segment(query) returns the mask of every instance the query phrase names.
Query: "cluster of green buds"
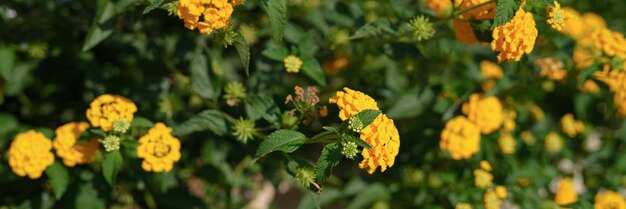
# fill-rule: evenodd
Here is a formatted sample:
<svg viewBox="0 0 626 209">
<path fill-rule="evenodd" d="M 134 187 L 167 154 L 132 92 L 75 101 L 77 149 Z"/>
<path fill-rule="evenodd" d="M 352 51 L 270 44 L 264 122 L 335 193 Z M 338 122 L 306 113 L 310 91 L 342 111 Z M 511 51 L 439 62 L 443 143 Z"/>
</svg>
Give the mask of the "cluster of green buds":
<svg viewBox="0 0 626 209">
<path fill-rule="evenodd" d="M 121 138 L 119 136 L 113 135 L 108 135 L 103 139 L 99 140 L 102 145 L 104 146 L 105 150 L 105 151 L 110 152 L 115 151 L 120 149 Z"/>
<path fill-rule="evenodd" d="M 226 101 L 227 105 L 232 106 L 230 107 L 235 106 L 242 100 L 246 98 L 246 90 L 242 83 L 234 81 L 227 84 L 224 90 L 225 92 L 224 96 L 223 97 Z"/>
<path fill-rule="evenodd" d="M 426 17 L 422 16 L 418 16 L 413 19 L 401 27 L 401 32 L 407 35 L 410 40 L 418 41 L 422 41 L 430 39 L 435 33 L 434 27 L 432 22 Z"/>
<path fill-rule="evenodd" d="M 236 120 L 233 125 L 233 134 L 237 139 L 237 140 L 242 142 L 242 143 L 246 144 L 248 140 L 253 140 L 254 136 L 258 134 L 258 131 L 253 120 L 241 118 L 237 120 Z"/>
<path fill-rule="evenodd" d="M 105 137 L 99 140 L 99 141 L 103 146 L 106 152 L 110 152 L 115 151 L 120 149 L 120 145 L 124 134 L 127 133 L 130 128 L 131 124 L 128 120 L 124 119 L 118 119 L 120 120 L 115 120 L 112 124 L 112 131 L 107 133 L 106 134 L 102 136 Z"/>
</svg>

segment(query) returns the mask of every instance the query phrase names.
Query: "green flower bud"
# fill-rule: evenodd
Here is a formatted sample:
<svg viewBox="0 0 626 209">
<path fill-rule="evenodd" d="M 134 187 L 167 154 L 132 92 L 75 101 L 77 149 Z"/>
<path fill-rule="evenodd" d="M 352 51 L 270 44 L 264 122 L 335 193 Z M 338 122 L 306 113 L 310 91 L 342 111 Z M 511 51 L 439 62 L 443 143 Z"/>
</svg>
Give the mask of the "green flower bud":
<svg viewBox="0 0 626 209">
<path fill-rule="evenodd" d="M 254 138 L 254 136 L 257 132 L 254 121 L 246 119 L 241 118 L 235 122 L 233 126 L 234 131 L 233 134 L 237 139 L 245 144 L 249 140 L 255 139 Z"/>
<path fill-rule="evenodd" d="M 103 144 L 104 147 L 107 152 L 111 152 L 114 151 L 119 150 L 121 138 L 117 136 L 113 135 L 108 135 L 110 136 L 106 136 L 104 139 L 100 140 L 100 143 Z"/>
<path fill-rule="evenodd" d="M 403 30 L 410 32 L 412 36 L 411 38 L 418 41 L 428 40 L 429 39 L 434 35 L 435 31 L 433 27 L 433 23 L 429 21 L 429 19 L 423 16 L 420 16 L 415 18 L 405 25 L 405 29 Z"/>
<path fill-rule="evenodd" d="M 292 115 L 288 112 L 284 112 L 281 117 L 281 122 L 282 128 L 293 130 L 294 130 L 298 128 L 298 119 L 296 116 Z"/>
<path fill-rule="evenodd" d="M 345 142 L 341 144 L 342 146 L 342 148 L 341 153 L 345 156 L 350 159 L 354 159 L 358 153 L 359 151 L 356 143 L 354 142 Z"/>
<path fill-rule="evenodd" d="M 297 169 L 295 179 L 298 185 L 299 185 L 305 188 L 309 188 L 312 181 L 313 183 L 315 179 L 315 173 L 312 168 L 308 167 L 302 167 Z"/>
<path fill-rule="evenodd" d="M 355 117 L 350 117 L 348 121 L 349 124 L 348 127 L 349 128 L 355 132 L 358 133 L 365 127 L 363 123 L 359 118 Z"/>
<path fill-rule="evenodd" d="M 115 121 L 114 121 L 112 125 L 113 125 L 113 131 L 120 133 L 124 133 L 130 128 L 130 124 L 128 120 L 124 119 L 120 119 Z"/>
<path fill-rule="evenodd" d="M 225 90 L 224 88 L 225 93 L 223 97 L 226 101 L 229 106 L 234 106 L 238 104 L 240 100 L 246 97 L 246 90 L 244 86 L 239 82 L 234 81 L 236 82 L 231 82 L 226 85 Z"/>
</svg>

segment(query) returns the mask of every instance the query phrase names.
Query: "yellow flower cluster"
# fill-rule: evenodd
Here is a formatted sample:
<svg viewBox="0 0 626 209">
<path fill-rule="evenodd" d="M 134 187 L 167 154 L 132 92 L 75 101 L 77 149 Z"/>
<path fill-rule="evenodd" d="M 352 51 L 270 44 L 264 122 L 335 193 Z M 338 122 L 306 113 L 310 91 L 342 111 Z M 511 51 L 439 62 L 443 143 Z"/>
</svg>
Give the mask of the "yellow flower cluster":
<svg viewBox="0 0 626 209">
<path fill-rule="evenodd" d="M 626 39 L 621 33 L 613 31 L 607 28 L 603 28 L 594 31 L 591 35 L 591 39 L 593 43 L 595 48 L 600 50 L 606 55 L 610 57 L 615 57 L 621 60 L 626 60 Z"/>
<path fill-rule="evenodd" d="M 482 87 L 484 91 L 488 91 L 492 89 L 495 84 L 497 80 L 503 77 L 503 71 L 501 67 L 497 64 L 486 60 L 482 60 L 479 65 L 481 72 L 481 74 L 484 80 Z"/>
<path fill-rule="evenodd" d="M 51 151 L 52 147 L 52 142 L 42 134 L 33 130 L 30 130 L 25 132 L 18 134 L 12 142 L 8 151 L 8 160 L 13 172 L 19 176 L 27 176 L 32 179 L 36 179 L 40 177 L 45 169 L 54 162 L 54 156 Z"/>
<path fill-rule="evenodd" d="M 575 120 L 573 115 L 572 113 L 568 113 L 561 118 L 560 123 L 562 129 L 564 133 L 565 133 L 571 138 L 575 137 L 578 133 L 580 133 L 584 131 L 585 127 L 582 121 L 578 120 Z"/>
<path fill-rule="evenodd" d="M 457 116 L 446 123 L 445 129 L 441 132 L 440 141 L 439 145 L 441 150 L 450 152 L 453 159 L 457 160 L 464 159 L 468 159 L 480 150 L 480 132 L 476 125 L 470 121 L 464 116 Z"/>
<path fill-rule="evenodd" d="M 491 187 L 492 185 L 493 176 L 489 171 L 481 169 L 475 169 L 474 172 L 474 178 L 475 186 L 480 188 L 484 188 Z"/>
<path fill-rule="evenodd" d="M 364 148 L 361 153 L 364 159 L 359 165 L 360 168 L 365 169 L 371 174 L 380 166 L 381 172 L 394 165 L 395 159 L 399 151 L 400 140 L 398 131 L 393 121 L 384 114 L 380 114 L 371 124 L 361 130 L 360 138 L 369 144 L 372 148 L 370 149 Z M 337 104 L 340 111 L 339 118 L 344 121 L 361 111 L 369 109 L 374 110 L 379 110 L 376 101 L 369 96 L 361 92 L 350 89 L 346 87 L 341 91 L 336 92 L 336 95 L 330 98 L 329 103 Z"/>
<path fill-rule="evenodd" d="M 169 172 L 173 167 L 173 163 L 178 161 L 181 157 L 180 148 L 181 145 L 178 139 L 171 135 L 172 129 L 161 123 L 156 123 L 155 126 L 149 129 L 148 133 L 139 139 L 139 145 L 137 148 L 137 156 L 143 159 L 142 167 L 145 171 L 160 172 Z"/>
<path fill-rule="evenodd" d="M 561 61 L 553 57 L 549 57 L 547 58 L 540 58 L 536 59 L 534 63 L 540 68 L 540 76 L 545 77 L 546 77 L 551 80 L 560 81 L 564 81 L 567 77 L 567 72 L 564 68 L 564 63 Z"/>
<path fill-rule="evenodd" d="M 559 185 L 557 191 L 555 195 L 555 202 L 560 205 L 566 205 L 571 204 L 577 202 L 577 196 L 572 179 L 570 178 L 566 178 L 561 180 L 560 179 Z"/>
<path fill-rule="evenodd" d="M 563 27 L 566 23 L 569 18 L 568 13 L 563 10 L 557 0 L 554 1 L 555 6 L 554 7 L 550 6 L 548 8 L 548 16 L 547 23 L 554 29 L 558 31 L 561 31 Z"/>
<path fill-rule="evenodd" d="M 92 161 L 99 148 L 99 144 L 97 139 L 93 139 L 86 143 L 77 143 L 80 137 L 89 126 L 89 124 L 85 122 L 71 122 L 57 128 L 55 132 L 56 136 L 53 142 L 53 146 L 56 151 L 56 154 L 63 159 L 63 163 L 68 167 L 72 167 L 78 164 L 86 164 Z"/>
<path fill-rule="evenodd" d="M 520 7 L 513 19 L 505 24 L 495 28 L 492 34 L 493 40 L 491 43 L 491 49 L 494 51 L 500 52 L 497 57 L 499 61 L 519 61 L 524 53 L 529 54 L 533 50 L 536 39 L 538 35 L 538 31 L 536 28 L 532 13 L 526 12 Z"/>
<path fill-rule="evenodd" d="M 502 131 L 498 140 L 498 143 L 500 148 L 504 154 L 514 154 L 516 150 L 516 142 L 512 135 L 511 136 L 510 132 L 504 131 Z"/>
<path fill-rule="evenodd" d="M 617 108 L 617 111 L 620 116 L 626 116 L 626 74 L 624 71 L 616 69 L 610 70 L 608 66 L 605 66 L 604 70 L 600 72 L 596 72 L 594 75 L 595 78 L 603 82 L 608 86 L 610 90 L 614 92 L 614 102 Z"/>
<path fill-rule="evenodd" d="M 505 109 L 503 113 L 503 122 L 502 131 L 507 132 L 513 132 L 516 127 L 516 123 L 515 121 L 517 117 L 517 112 L 513 109 Z"/>
<path fill-rule="evenodd" d="M 91 102 L 90 107 L 87 111 L 86 116 L 90 122 L 93 127 L 99 127 L 105 131 L 111 131 L 113 128 L 113 122 L 120 120 L 126 120 L 127 122 L 131 122 L 137 109 L 136 105 L 130 100 L 124 97 L 116 95 L 105 94 L 98 97 Z"/>
<path fill-rule="evenodd" d="M 547 152 L 553 153 L 558 152 L 562 149 L 563 145 L 563 143 L 562 139 L 558 134 L 554 132 L 551 132 L 546 136 L 545 140 L 544 145 Z"/>
<path fill-rule="evenodd" d="M 595 197 L 594 209 L 626 209 L 626 200 L 619 193 L 611 191 L 608 191 L 602 194 L 597 194 Z"/>
<path fill-rule="evenodd" d="M 452 10 L 452 2 L 449 0 L 427 0 L 425 1 L 426 7 L 430 9 L 436 13 L 438 17 L 444 17 L 448 15 Z"/>
<path fill-rule="evenodd" d="M 329 103 L 333 104 L 337 104 L 339 110 L 339 118 L 344 121 L 361 111 L 366 109 L 379 110 L 379 109 L 375 100 L 369 96 L 359 91 L 355 91 L 346 87 L 342 91 L 338 91 L 335 96 L 329 99 Z"/>
<path fill-rule="evenodd" d="M 478 94 L 471 94 L 467 103 L 463 104 L 462 109 L 463 113 L 467 115 L 469 120 L 473 122 L 483 134 L 488 134 L 498 129 L 502 126 L 503 122 L 503 109 L 501 104 L 499 100 L 494 96 L 484 97 Z"/>
<path fill-rule="evenodd" d="M 177 14 L 179 18 L 183 20 L 187 28 L 191 30 L 198 28 L 201 34 L 209 34 L 216 30 L 224 29 L 228 26 L 233 10 L 233 5 L 227 0 L 180 0 L 178 4 Z"/>
<path fill-rule="evenodd" d="M 301 59 L 293 55 L 288 55 L 290 56 L 285 57 L 283 61 L 284 61 L 284 65 L 286 69 L 287 72 L 294 73 L 298 73 L 303 63 Z"/>
<path fill-rule="evenodd" d="M 490 189 L 487 190 L 484 196 L 484 205 L 486 209 L 500 209 L 500 208 L 502 204 L 502 199 L 498 196 L 497 192 L 490 188 Z"/>
</svg>

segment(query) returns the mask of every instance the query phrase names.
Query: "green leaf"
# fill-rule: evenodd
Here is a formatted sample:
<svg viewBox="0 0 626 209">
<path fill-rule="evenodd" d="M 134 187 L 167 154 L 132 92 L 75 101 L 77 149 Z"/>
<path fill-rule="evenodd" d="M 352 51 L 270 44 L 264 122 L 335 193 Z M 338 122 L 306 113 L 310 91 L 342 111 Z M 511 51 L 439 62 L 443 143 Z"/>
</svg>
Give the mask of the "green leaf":
<svg viewBox="0 0 626 209">
<path fill-rule="evenodd" d="M 202 50 L 196 50 L 191 61 L 190 66 L 192 89 L 201 97 L 205 99 L 211 99 L 215 96 L 214 93 L 213 86 L 209 77 L 209 71 L 207 59 L 204 53 L 202 53 Z"/>
<path fill-rule="evenodd" d="M 397 34 L 397 32 L 396 31 L 392 29 L 390 22 L 386 19 L 380 18 L 373 22 L 368 23 L 362 26 L 351 36 L 350 37 L 351 40 L 356 39 L 364 38 L 372 36 L 379 36 L 386 32 L 387 33 L 393 34 Z"/>
<path fill-rule="evenodd" d="M 246 72 L 246 74 L 249 74 L 250 52 L 250 50 L 248 45 L 246 41 L 242 35 L 238 32 L 235 38 L 234 45 L 238 53 Z"/>
<path fill-rule="evenodd" d="M 353 209 L 366 208 L 373 203 L 379 200 L 383 200 L 390 199 L 390 194 L 386 187 L 379 183 L 375 183 L 364 190 L 358 193 L 346 209 Z"/>
<path fill-rule="evenodd" d="M 12 72 L 14 68 L 15 59 L 15 55 L 13 51 L 9 48 L 5 47 L 0 47 L 0 61 L 1 59 L 0 66 L 0 75 L 5 81 L 9 81 L 11 78 Z"/>
<path fill-rule="evenodd" d="M 1 123 L 0 127 L 0 137 L 1 141 L 7 139 L 4 136 L 18 128 L 19 124 L 18 120 L 12 115 L 7 113 L 0 113 L 0 125 Z"/>
<path fill-rule="evenodd" d="M 99 195 L 97 190 L 93 187 L 92 183 L 84 183 L 82 184 L 81 184 L 78 192 L 78 196 L 76 198 L 74 203 L 75 208 L 79 208 L 100 209 L 104 209 L 105 207 L 104 199 L 99 198 Z"/>
<path fill-rule="evenodd" d="M 12 96 L 19 95 L 25 87 L 29 78 L 31 70 L 34 69 L 35 65 L 28 63 L 23 63 L 14 67 L 11 71 L 9 76 L 6 80 L 5 90 L 7 95 Z"/>
<path fill-rule="evenodd" d="M 154 123 L 151 121 L 145 118 L 141 117 L 135 117 L 131 123 L 131 127 L 135 127 L 150 128 L 154 126 Z"/>
<path fill-rule="evenodd" d="M 341 152 L 341 148 L 339 143 L 331 143 L 326 145 L 322 150 L 321 154 L 315 166 L 316 178 L 318 183 L 323 184 L 326 180 L 331 174 L 334 167 L 338 165 L 343 156 Z"/>
<path fill-rule="evenodd" d="M 555 7 L 556 6 L 553 0 L 544 0 L 545 3 L 552 7 Z"/>
<path fill-rule="evenodd" d="M 245 109 L 246 113 L 250 119 L 255 120 L 256 120 L 262 117 L 267 114 L 269 109 L 273 106 L 274 106 L 274 103 L 272 99 L 264 96 L 255 95 L 251 95 L 246 98 Z"/>
<path fill-rule="evenodd" d="M 299 51 L 302 56 L 306 55 L 307 56 L 313 56 L 315 52 L 317 49 L 317 45 L 315 39 L 315 34 L 313 31 L 309 31 L 302 36 L 301 36 L 298 42 L 298 47 Z"/>
<path fill-rule="evenodd" d="M 520 6 L 520 2 L 517 0 L 497 0 L 496 7 L 495 17 L 493 26 L 491 27 L 495 29 L 498 26 L 508 23 L 515 15 Z"/>
<path fill-rule="evenodd" d="M 359 146 L 369 149 L 373 148 L 368 143 L 357 137 L 349 134 L 345 134 L 345 133 L 341 135 L 341 138 L 350 142 L 354 142 Z"/>
<path fill-rule="evenodd" d="M 366 127 L 372 123 L 381 113 L 381 111 L 379 110 L 366 109 L 361 111 L 352 117 L 354 117 L 363 123 L 363 127 Z"/>
<path fill-rule="evenodd" d="M 115 8 L 113 3 L 109 0 L 98 0 L 97 5 L 97 11 L 91 26 L 85 40 L 83 44 L 82 51 L 87 51 L 94 47 L 108 37 L 113 33 L 114 24 Z"/>
<path fill-rule="evenodd" d="M 283 40 L 284 33 L 287 20 L 286 13 L 287 8 L 286 4 L 286 0 L 256 0 L 259 4 L 265 11 L 268 15 L 272 29 L 274 40 L 279 43 Z"/>
<path fill-rule="evenodd" d="M 163 0 L 148 0 L 149 4 L 145 9 L 144 8 L 143 14 L 146 14 L 155 9 L 161 6 L 161 4 L 165 1 Z"/>
<path fill-rule="evenodd" d="M 273 60 L 283 62 L 283 59 L 289 55 L 289 51 L 285 48 L 281 47 L 270 47 L 263 51 L 262 54 L 263 55 Z"/>
<path fill-rule="evenodd" d="M 67 189 L 67 188 L 69 184 L 69 174 L 67 169 L 59 162 L 55 162 L 45 170 L 46 174 L 47 175 L 55 197 L 57 200 L 61 198 Z"/>
<path fill-rule="evenodd" d="M 174 126 L 173 134 L 179 136 L 187 135 L 196 132 L 208 130 L 219 136 L 223 136 L 227 132 L 227 128 L 226 123 L 224 119 L 219 111 L 209 109 L 195 115 L 183 123 L 175 127 Z"/>
<path fill-rule="evenodd" d="M 104 154 L 104 159 L 102 162 L 102 171 L 106 181 L 112 186 L 114 186 L 116 181 L 116 177 L 122 166 L 123 160 L 121 153 L 117 150 L 116 151 L 110 152 Z"/>
<path fill-rule="evenodd" d="M 276 131 L 271 134 L 263 141 L 262 141 L 257 150 L 255 156 L 257 159 L 262 157 L 269 153 L 276 151 L 281 151 L 286 153 L 290 153 L 298 149 L 304 143 L 306 139 L 305 135 L 299 132 L 290 130 L 281 129 Z"/>
<path fill-rule="evenodd" d="M 317 82 L 319 85 L 324 86 L 326 85 L 326 78 L 318 61 L 314 58 L 310 56 L 306 55 L 305 55 L 301 57 L 301 58 L 303 62 L 302 69 L 305 75 Z"/>
<path fill-rule="evenodd" d="M 416 117 L 422 114 L 425 109 L 428 108 L 435 98 L 435 96 L 432 90 L 428 88 L 423 91 L 419 96 L 417 91 L 409 91 L 399 97 L 388 110 L 387 114 L 390 118 L 397 119 L 403 119 Z"/>
</svg>

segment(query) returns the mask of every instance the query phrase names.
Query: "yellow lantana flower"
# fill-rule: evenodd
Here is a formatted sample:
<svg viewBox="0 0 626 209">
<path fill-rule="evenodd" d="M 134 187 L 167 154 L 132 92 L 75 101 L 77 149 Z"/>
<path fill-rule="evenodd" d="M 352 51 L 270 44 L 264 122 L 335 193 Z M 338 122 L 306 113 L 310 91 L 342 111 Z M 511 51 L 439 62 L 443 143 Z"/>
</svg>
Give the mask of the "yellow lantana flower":
<svg viewBox="0 0 626 209">
<path fill-rule="evenodd" d="M 622 60 L 626 60 L 626 39 L 623 34 L 619 33 L 620 32 L 613 31 L 607 28 L 603 28 L 593 32 L 590 37 L 593 43 L 595 48 L 600 50 L 606 55 L 610 57 L 615 57 Z"/>
<path fill-rule="evenodd" d="M 495 97 L 491 96 L 487 97 L 483 97 L 478 94 L 472 94 L 467 102 L 463 104 L 462 109 L 463 113 L 467 115 L 469 120 L 473 122 L 480 130 L 484 134 L 488 134 L 498 129 L 502 126 L 503 120 L 503 109 L 501 104 L 499 100 Z"/>
<path fill-rule="evenodd" d="M 500 148 L 504 154 L 514 154 L 516 150 L 516 142 L 512 135 L 511 134 L 507 132 L 502 132 L 498 140 L 498 143 Z"/>
<path fill-rule="evenodd" d="M 470 121 L 466 117 L 462 116 L 456 116 L 456 117 L 448 121 L 443 131 L 441 132 L 439 145 L 441 150 L 450 152 L 452 158 L 456 160 L 464 159 L 468 159 L 480 150 L 480 130 Z"/>
<path fill-rule="evenodd" d="M 364 148 L 361 153 L 364 159 L 359 165 L 360 168 L 365 169 L 371 174 L 379 167 L 383 173 L 389 167 L 393 166 L 394 162 L 399 150 L 400 143 L 399 134 L 393 120 L 389 119 L 386 115 L 381 113 L 372 123 L 360 131 L 360 138 L 370 145 L 372 149 Z M 359 91 L 355 91 L 346 87 L 341 91 L 337 91 L 335 96 L 329 98 L 329 103 L 337 105 L 340 111 L 339 118 L 344 121 L 355 115 L 361 111 L 369 109 L 374 110 L 379 110 L 376 101 L 369 96 Z"/>
<path fill-rule="evenodd" d="M 546 151 L 553 153 L 561 151 L 561 150 L 563 146 L 563 142 L 561 138 L 558 134 L 554 132 L 551 132 L 546 136 L 545 141 L 545 147 Z"/>
<path fill-rule="evenodd" d="M 22 177 L 27 176 L 32 179 L 36 179 L 40 177 L 45 169 L 54 162 L 54 156 L 51 151 L 52 147 L 52 142 L 41 133 L 33 130 L 30 130 L 16 135 L 9 148 L 8 153 L 8 159 L 10 167 L 15 174 Z"/>
<path fill-rule="evenodd" d="M 579 120 L 575 120 L 573 114 L 569 113 L 568 113 L 561 118 L 560 123 L 562 129 L 564 133 L 565 133 L 571 138 L 575 137 L 578 133 L 580 133 L 585 130 L 583 129 L 585 128 L 583 122 Z"/>
<path fill-rule="evenodd" d="M 626 201 L 621 194 L 612 191 L 608 191 L 602 194 L 598 193 L 595 197 L 594 209 L 626 209 Z"/>
<path fill-rule="evenodd" d="M 358 165 L 362 169 L 367 169 L 368 173 L 372 174 L 379 166 L 382 173 L 389 167 L 393 166 L 396 157 L 399 151 L 400 141 L 398 130 L 394 124 L 393 120 L 389 119 L 386 115 L 381 113 L 370 125 L 361 130 L 360 138 L 369 144 L 373 148 L 369 149 L 365 148 L 362 151 L 363 161 Z"/>
<path fill-rule="evenodd" d="M 530 12 L 525 12 L 521 7 L 516 13 L 512 20 L 505 24 L 499 26 L 494 29 L 492 34 L 493 40 L 491 43 L 491 48 L 493 51 L 500 52 L 497 57 L 499 61 L 519 61 L 524 53 L 529 54 L 533 50 L 538 31 L 535 26 L 535 22 L 533 16 Z"/>
<path fill-rule="evenodd" d="M 298 73 L 303 63 L 301 59 L 293 55 L 288 55 L 290 56 L 285 57 L 283 61 L 284 61 L 284 65 L 286 69 L 287 72 L 294 73 Z"/>
<path fill-rule="evenodd" d="M 531 132 L 529 131 L 524 131 L 521 133 L 521 137 L 525 144 L 526 143 L 528 145 L 534 145 L 535 143 L 535 138 Z"/>
<path fill-rule="evenodd" d="M 486 188 L 492 186 L 493 175 L 489 172 L 485 170 L 481 169 L 475 169 L 474 172 L 474 182 L 476 187 L 482 188 Z"/>
<path fill-rule="evenodd" d="M 482 77 L 488 79 L 498 79 L 502 78 L 504 74 L 502 68 L 497 64 L 486 60 L 482 60 L 479 65 L 481 72 Z"/>
<path fill-rule="evenodd" d="M 131 122 L 137 109 L 136 105 L 130 100 L 124 97 L 116 95 L 105 94 L 98 97 L 91 102 L 90 107 L 86 112 L 86 116 L 90 122 L 93 127 L 99 127 L 105 131 L 111 131 L 113 128 L 113 123 L 118 120 L 126 120 L 127 122 Z"/>
<path fill-rule="evenodd" d="M 486 209 L 500 209 L 501 205 L 502 205 L 502 201 L 498 196 L 496 192 L 492 189 L 488 189 L 485 194 L 484 197 L 484 205 Z"/>
<path fill-rule="evenodd" d="M 339 114 L 339 118 L 344 121 L 363 110 L 370 109 L 375 110 L 379 110 L 379 109 L 375 100 L 369 96 L 359 91 L 355 91 L 346 87 L 342 89 L 345 91 L 337 91 L 335 96 L 329 99 L 329 103 L 333 104 L 337 104 L 340 111 Z"/>
<path fill-rule="evenodd" d="M 555 7 L 549 6 L 547 10 L 548 12 L 548 16 L 547 23 L 554 29 L 558 31 L 561 31 L 564 26 L 569 18 L 568 13 L 563 10 L 558 2 L 559 1 L 554 1 Z"/>
<path fill-rule="evenodd" d="M 169 172 L 173 167 L 173 163 L 177 162 L 181 158 L 180 147 L 180 140 L 171 135 L 172 129 L 161 123 L 156 123 L 155 126 L 149 129 L 148 133 L 139 139 L 139 145 L 137 148 L 137 156 L 143 159 L 142 167 L 145 171 L 160 172 Z"/>
<path fill-rule="evenodd" d="M 484 160 L 483 159 L 480 163 L 481 170 L 482 169 L 483 169 L 487 171 L 491 171 L 492 169 L 492 167 L 488 161 Z"/>
<path fill-rule="evenodd" d="M 86 164 L 92 161 L 99 148 L 99 143 L 97 139 L 93 139 L 86 143 L 77 143 L 80 137 L 89 126 L 89 124 L 85 122 L 71 122 L 58 127 L 55 132 L 56 136 L 54 139 L 53 145 L 57 155 L 63 159 L 63 163 L 68 167 L 72 167 L 78 164 Z"/>
<path fill-rule="evenodd" d="M 180 0 L 178 4 L 177 14 L 179 18 L 183 20 L 187 28 L 191 30 L 198 28 L 201 34 L 209 34 L 216 30 L 225 29 L 229 24 L 233 10 L 233 5 L 227 0 Z"/>
<path fill-rule="evenodd" d="M 560 179 L 559 185 L 557 191 L 555 195 L 555 202 L 560 205 L 566 205 L 571 204 L 577 202 L 577 196 L 572 179 L 570 178 Z"/>
<path fill-rule="evenodd" d="M 503 199 L 507 198 L 508 194 L 506 187 L 502 186 L 497 186 L 495 190 L 496 194 L 498 198 Z"/>
<path fill-rule="evenodd" d="M 566 77 L 567 79 L 567 72 L 564 68 L 564 63 L 561 61 L 553 57 L 548 57 L 550 58 L 542 58 L 536 59 L 534 63 L 541 69 L 540 74 L 542 77 L 546 77 L 550 79 L 550 80 L 563 81 Z"/>
</svg>

